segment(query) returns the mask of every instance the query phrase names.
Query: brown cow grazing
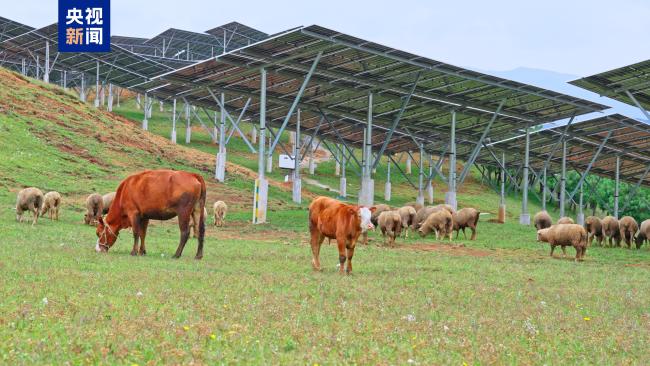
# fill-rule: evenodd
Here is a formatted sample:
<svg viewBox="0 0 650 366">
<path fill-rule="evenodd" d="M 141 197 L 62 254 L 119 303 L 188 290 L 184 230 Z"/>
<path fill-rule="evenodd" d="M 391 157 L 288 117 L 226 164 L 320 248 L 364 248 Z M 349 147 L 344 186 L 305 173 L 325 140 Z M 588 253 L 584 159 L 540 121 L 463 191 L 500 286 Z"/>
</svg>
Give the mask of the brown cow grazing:
<svg viewBox="0 0 650 366">
<path fill-rule="evenodd" d="M 548 228 L 553 225 L 552 224 L 552 219 L 548 213 L 548 212 L 544 210 L 539 212 L 535 215 L 533 219 L 534 225 L 537 230 Z"/>
<path fill-rule="evenodd" d="M 565 224 L 573 224 L 575 223 L 573 219 L 569 217 L 563 217 L 559 219 L 557 223 L 558 225 Z"/>
<path fill-rule="evenodd" d="M 429 215 L 425 221 L 423 222 L 418 231 L 421 237 L 424 237 L 434 230 L 436 237 L 436 241 L 448 235 L 450 241 L 452 240 L 453 232 L 453 218 L 451 213 L 444 209 L 437 209 Z"/>
<path fill-rule="evenodd" d="M 635 241 L 635 236 L 639 228 L 637 222 L 633 217 L 629 216 L 624 216 L 619 220 L 619 224 L 620 238 L 625 241 L 625 243 L 630 250 L 632 241 Z"/>
<path fill-rule="evenodd" d="M 84 223 L 88 225 L 92 225 L 96 224 L 98 219 L 101 218 L 103 210 L 103 197 L 97 193 L 93 193 L 87 197 L 86 202 L 86 213 L 84 217 Z"/>
<path fill-rule="evenodd" d="M 537 241 L 548 242 L 551 246 L 550 256 L 552 257 L 556 246 L 561 246 L 564 256 L 566 256 L 565 246 L 573 246 L 576 250 L 576 254 L 575 261 L 583 260 L 586 253 L 587 245 L 587 233 L 583 226 L 572 224 L 557 224 L 559 225 L 554 225 L 549 228 L 543 229 L 537 231 Z"/>
<path fill-rule="evenodd" d="M 602 247 L 603 235 L 601 221 L 598 217 L 590 216 L 585 219 L 584 227 L 588 234 L 588 242 L 590 246 L 593 241 L 594 237 L 596 237 L 598 245 Z"/>
<path fill-rule="evenodd" d="M 469 227 L 471 229 L 472 233 L 470 240 L 476 240 L 476 234 L 477 224 L 479 220 L 480 212 L 473 208 L 463 208 L 452 215 L 453 217 L 453 230 L 457 232 L 457 239 L 461 230 L 463 231 L 464 237 L 466 239 L 465 229 Z"/>
<path fill-rule="evenodd" d="M 640 228 L 635 240 L 637 250 L 638 249 L 640 249 L 643 244 L 650 238 L 650 219 L 643 221 L 640 226 Z"/>
<path fill-rule="evenodd" d="M 119 184 L 114 201 L 108 214 L 104 219 L 100 218 L 96 233 L 98 237 L 96 248 L 96 252 L 106 252 L 114 245 L 120 230 L 131 227 L 133 231 L 134 243 L 131 255 L 146 255 L 145 239 L 149 220 L 168 220 L 177 216 L 181 234 L 179 245 L 173 258 L 179 258 L 190 235 L 189 221 L 195 207 L 200 211 L 198 245 L 195 259 L 201 259 L 203 255 L 203 247 L 205 232 L 205 217 L 204 213 L 206 197 L 206 186 L 204 180 L 200 175 L 182 171 L 162 170 L 148 170 L 129 176 Z"/>
<path fill-rule="evenodd" d="M 621 239 L 620 237 L 619 224 L 618 220 L 614 217 L 610 216 L 607 216 L 601 220 L 602 233 L 605 238 L 608 238 L 610 248 L 613 244 L 613 239 L 614 239 L 616 246 L 620 246 Z"/>
<path fill-rule="evenodd" d="M 22 216 L 23 212 L 27 211 L 33 213 L 33 217 L 32 226 L 38 221 L 39 212 L 44 200 L 44 196 L 41 190 L 37 188 L 31 187 L 23 189 L 19 192 L 17 196 L 16 207 L 16 221 L 22 222 Z"/>
<path fill-rule="evenodd" d="M 60 193 L 52 191 L 45 194 L 41 211 L 40 215 L 42 216 L 49 212 L 49 216 L 50 220 L 59 220 L 59 213 L 60 207 L 62 200 Z"/>
<path fill-rule="evenodd" d="M 348 274 L 352 272 L 352 266 L 351 261 L 354 253 L 356 242 L 361 234 L 374 227 L 370 220 L 374 207 L 369 208 L 361 206 L 345 204 L 337 200 L 321 196 L 313 200 L 309 207 L 309 228 L 311 236 L 311 245 L 313 258 L 312 263 L 314 270 L 321 270 L 319 258 L 320 248 L 324 238 L 336 239 L 339 255 L 339 270 L 342 275 L 345 263 L 347 258 L 347 266 L 345 269 Z"/>
<path fill-rule="evenodd" d="M 408 238 L 408 234 L 409 228 L 413 230 L 414 220 L 415 222 L 416 211 L 414 207 L 410 206 L 405 206 L 398 209 L 398 212 L 400 215 L 402 223 L 402 229 L 404 233 L 404 238 Z"/>
<path fill-rule="evenodd" d="M 114 199 L 116 192 L 111 192 L 102 196 L 103 210 L 102 208 L 103 215 L 107 214 Z"/>
<path fill-rule="evenodd" d="M 388 237 L 388 243 L 391 247 L 395 245 L 395 238 L 400 235 L 402 227 L 402 219 L 398 211 L 385 211 L 380 214 L 378 220 L 378 224 L 384 238 L 384 244 L 386 244 L 386 240 Z"/>
</svg>

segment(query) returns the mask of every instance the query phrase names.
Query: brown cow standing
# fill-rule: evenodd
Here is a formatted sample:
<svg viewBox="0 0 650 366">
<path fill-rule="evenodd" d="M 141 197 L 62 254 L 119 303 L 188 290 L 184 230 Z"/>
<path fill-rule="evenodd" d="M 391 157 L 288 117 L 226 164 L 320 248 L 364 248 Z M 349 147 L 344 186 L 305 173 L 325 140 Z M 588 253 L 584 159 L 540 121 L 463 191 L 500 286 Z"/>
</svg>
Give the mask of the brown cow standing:
<svg viewBox="0 0 650 366">
<path fill-rule="evenodd" d="M 145 239 L 149 220 L 168 220 L 177 216 L 181 235 L 179 245 L 173 257 L 179 259 L 190 234 L 189 221 L 195 206 L 200 211 L 198 245 L 196 259 L 201 259 L 203 255 L 203 246 L 205 231 L 205 217 L 204 212 L 206 197 L 206 186 L 204 180 L 200 175 L 182 171 L 162 170 L 148 170 L 128 177 L 120 184 L 108 214 L 104 219 L 100 218 L 96 231 L 98 238 L 96 248 L 96 252 L 107 252 L 115 242 L 121 229 L 133 227 L 134 243 L 131 255 L 146 255 Z M 140 245 L 138 250 L 138 240 L 140 240 Z"/>
<path fill-rule="evenodd" d="M 340 273 L 343 273 L 346 260 L 347 258 L 347 265 L 346 272 L 351 274 L 352 268 L 351 261 L 353 256 L 356 243 L 361 234 L 374 227 L 370 220 L 374 208 L 369 208 L 361 206 L 345 204 L 337 200 L 326 197 L 318 197 L 309 205 L 309 226 L 311 237 L 311 245 L 313 258 L 312 263 L 314 270 L 321 270 L 319 258 L 320 248 L 324 238 L 336 239 L 339 253 Z"/>
</svg>

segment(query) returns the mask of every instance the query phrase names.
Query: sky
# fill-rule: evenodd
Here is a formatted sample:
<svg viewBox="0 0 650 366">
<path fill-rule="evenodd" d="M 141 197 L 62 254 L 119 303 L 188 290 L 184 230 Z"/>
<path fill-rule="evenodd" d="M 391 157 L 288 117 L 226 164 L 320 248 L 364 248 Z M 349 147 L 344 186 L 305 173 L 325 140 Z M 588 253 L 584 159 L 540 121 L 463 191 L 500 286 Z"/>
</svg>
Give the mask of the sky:
<svg viewBox="0 0 650 366">
<path fill-rule="evenodd" d="M 346 1 L 340 0 L 319 1 L 257 0 L 240 1 L 174 0 L 111 0 L 112 35 L 151 37 L 171 27 L 200 32 L 231 21 L 237 21 L 269 33 L 274 33 L 298 26 L 316 24 L 405 51 L 459 66 L 488 71 L 506 71 L 523 67 L 546 70 L 583 77 L 650 58 L 650 0 L 482 0 L 431 1 L 405 0 Z M 56 22 L 57 0 L 0 0 L 0 15 L 38 28 Z"/>
</svg>

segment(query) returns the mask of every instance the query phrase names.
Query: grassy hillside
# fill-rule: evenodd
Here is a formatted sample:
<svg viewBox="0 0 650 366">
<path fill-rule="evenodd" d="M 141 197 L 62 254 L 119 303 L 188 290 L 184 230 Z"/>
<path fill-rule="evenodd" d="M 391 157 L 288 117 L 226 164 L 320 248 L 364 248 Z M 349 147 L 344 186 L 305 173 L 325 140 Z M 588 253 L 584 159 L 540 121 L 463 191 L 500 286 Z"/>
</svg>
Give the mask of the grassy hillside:
<svg viewBox="0 0 650 366">
<path fill-rule="evenodd" d="M 385 248 L 376 232 L 371 235 L 371 245 L 357 247 L 352 276 L 338 276 L 336 246 L 324 244 L 321 256 L 324 270 L 318 274 L 311 271 L 305 208 L 289 204 L 291 193 L 276 170 L 272 177 L 270 225 L 250 226 L 254 162 L 237 139 L 233 140 L 226 184 L 213 181 L 214 148 L 199 131 L 190 147 L 176 146 L 166 142 L 169 122 L 155 111 L 150 133 L 140 131 L 137 111 L 118 111 L 135 121 L 96 110 L 61 90 L 0 70 L 0 320 L 0 363 L 7 364 L 421 364 L 648 364 L 650 283 L 650 250 L 591 247 L 584 263 L 575 263 L 569 258 L 548 258 L 548 247 L 535 242 L 534 230 L 515 223 L 519 208 L 516 197 L 509 197 L 509 221 L 505 226 L 491 222 L 491 216 L 482 216 L 477 241 L 437 242 L 430 238 L 399 239 L 397 248 Z M 232 206 L 225 228 L 208 227 L 204 260 L 194 261 L 195 239 L 190 240 L 181 259 L 171 260 L 179 235 L 175 222 L 153 222 L 149 228 L 147 257 L 130 257 L 131 235 L 125 230 L 107 256 L 94 253 L 95 229 L 81 224 L 83 200 L 91 191 L 110 192 L 128 173 L 158 166 L 200 172 L 208 181 L 209 200 L 224 199 Z M 14 222 L 15 193 L 25 185 L 62 192 L 65 201 L 60 222 L 42 220 L 34 227 Z M 460 193 L 459 202 L 493 212 L 499 199 L 486 187 L 473 180 Z M 413 190 L 395 179 L 397 202 L 413 199 Z M 334 183 L 332 164 L 320 165 L 316 179 Z M 442 182 L 436 182 L 436 197 L 441 197 Z M 377 193 L 383 190 L 382 178 L 377 178 Z"/>
</svg>

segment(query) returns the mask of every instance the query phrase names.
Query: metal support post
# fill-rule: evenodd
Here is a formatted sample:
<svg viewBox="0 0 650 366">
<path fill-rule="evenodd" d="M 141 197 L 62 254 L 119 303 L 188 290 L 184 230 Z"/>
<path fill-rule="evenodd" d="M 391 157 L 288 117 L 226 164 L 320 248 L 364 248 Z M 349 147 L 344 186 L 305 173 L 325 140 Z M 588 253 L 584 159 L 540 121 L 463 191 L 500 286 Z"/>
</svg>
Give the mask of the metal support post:
<svg viewBox="0 0 650 366">
<path fill-rule="evenodd" d="M 296 113 L 296 129 L 294 141 L 294 149 L 293 153 L 294 157 L 293 183 L 292 190 L 292 196 L 293 202 L 300 204 L 301 202 L 301 188 L 300 165 L 300 151 L 301 149 L 299 141 L 300 141 L 300 127 L 301 111 L 299 108 Z"/>
<path fill-rule="evenodd" d="M 455 139 L 456 125 L 456 111 L 452 111 L 449 152 L 449 162 L 448 185 L 448 191 L 445 196 L 445 203 L 451 205 L 455 209 L 457 209 L 456 188 L 456 143 Z"/>
<path fill-rule="evenodd" d="M 566 214 L 565 210 L 566 198 L 566 163 L 567 145 L 566 140 L 562 140 L 562 156 L 561 169 L 560 192 L 560 199 L 559 203 L 560 209 L 560 217 L 564 217 Z"/>
<path fill-rule="evenodd" d="M 431 206 L 434 202 L 434 191 L 432 181 L 432 179 L 434 172 L 433 154 L 428 154 L 429 170 L 429 174 L 428 172 L 429 179 L 427 179 L 426 189 L 427 191 L 428 201 Z"/>
<path fill-rule="evenodd" d="M 620 182 L 620 155 L 616 155 L 615 180 L 615 185 L 614 206 L 614 217 L 618 219 L 619 217 L 619 204 Z"/>
<path fill-rule="evenodd" d="M 423 188 L 424 180 L 424 156 L 425 154 L 424 149 L 424 145 L 420 143 L 419 161 L 418 168 L 419 166 L 418 192 L 416 200 L 416 204 L 417 203 L 421 205 L 424 205 L 424 186 Z"/>
<path fill-rule="evenodd" d="M 220 107 L 220 118 L 219 133 L 218 137 L 219 145 L 216 161 L 215 178 L 220 182 L 225 182 L 226 155 L 226 148 L 225 144 L 226 140 L 225 137 L 226 133 L 225 128 L 226 117 L 225 112 L 225 94 L 221 92 L 220 98 L 221 102 Z"/>
<path fill-rule="evenodd" d="M 172 123 L 171 138 L 171 142 L 174 144 L 178 143 L 177 142 L 176 123 L 176 103 L 177 103 L 176 99 L 173 99 L 172 106 Z"/>
<path fill-rule="evenodd" d="M 185 109 L 186 125 L 185 142 L 186 144 L 190 144 L 191 140 L 191 135 L 192 131 L 191 128 L 191 117 L 190 110 L 191 106 L 186 102 L 185 103 Z"/>
<path fill-rule="evenodd" d="M 528 211 L 528 194 L 529 172 L 529 165 L 530 143 L 530 129 L 527 125 L 525 135 L 525 153 L 523 169 L 522 186 L 522 211 L 520 217 L 520 224 L 525 225 L 530 225 L 530 215 Z"/>
<path fill-rule="evenodd" d="M 145 93 L 144 98 L 144 117 L 142 123 L 142 129 L 146 131 L 148 130 L 148 104 L 148 95 L 149 94 Z"/>
<path fill-rule="evenodd" d="M 391 166 L 390 162 L 388 162 L 387 167 L 387 173 L 385 186 L 384 197 L 385 201 L 389 202 L 391 199 L 391 192 Z"/>
<path fill-rule="evenodd" d="M 359 205 L 372 206 L 374 203 L 374 181 L 372 178 L 372 134 L 373 112 L 373 94 L 372 92 L 368 94 L 368 106 L 367 121 L 363 154 L 364 158 L 363 175 L 362 173 L 361 190 L 359 196 Z"/>
<path fill-rule="evenodd" d="M 501 183 L 500 192 L 500 203 L 498 213 L 498 219 L 497 217 L 499 223 L 505 223 L 506 217 L 506 209 L 505 192 L 506 164 L 506 160 L 505 153 L 502 153 L 501 173 L 501 180 L 500 178 Z"/>
<path fill-rule="evenodd" d="M 100 91 L 100 87 L 99 70 L 100 70 L 99 61 L 96 61 L 96 82 L 95 97 L 94 104 L 95 108 L 99 108 L 100 99 L 99 96 Z"/>
<path fill-rule="evenodd" d="M 266 222 L 268 191 L 268 182 L 265 177 L 264 169 L 266 154 L 265 155 L 266 133 L 266 109 L 267 75 L 266 68 L 261 68 L 260 105 L 260 130 L 258 154 L 258 178 L 255 182 L 253 212 L 253 224 L 259 224 Z"/>
<path fill-rule="evenodd" d="M 580 189 L 579 202 L 579 211 L 577 215 L 577 221 L 576 221 L 578 225 L 584 225 L 584 220 L 585 220 L 583 208 L 583 189 L 581 185 Z"/>
<path fill-rule="evenodd" d="M 50 64 L 49 45 L 49 41 L 45 41 L 45 54 L 44 67 L 43 80 L 44 82 L 49 83 Z"/>
<path fill-rule="evenodd" d="M 346 160 L 347 160 L 345 152 L 342 153 L 341 164 L 341 175 L 340 180 L 339 193 L 340 197 L 345 198 L 347 197 L 347 190 L 346 169 Z"/>
<path fill-rule="evenodd" d="M 112 83 L 109 83 L 108 90 L 108 99 L 107 110 L 110 112 L 112 112 L 113 108 L 113 87 Z"/>
</svg>

